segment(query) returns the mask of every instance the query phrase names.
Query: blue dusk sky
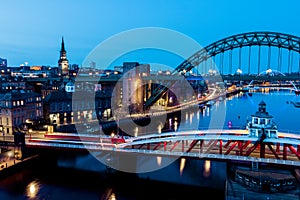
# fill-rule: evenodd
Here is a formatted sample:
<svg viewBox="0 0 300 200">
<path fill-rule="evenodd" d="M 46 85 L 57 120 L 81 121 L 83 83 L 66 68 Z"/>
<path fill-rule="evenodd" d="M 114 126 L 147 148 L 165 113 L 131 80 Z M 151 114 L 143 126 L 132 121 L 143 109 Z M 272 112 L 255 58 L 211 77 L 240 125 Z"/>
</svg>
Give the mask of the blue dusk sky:
<svg viewBox="0 0 300 200">
<path fill-rule="evenodd" d="M 115 34 L 132 29 L 147 27 L 160 27 L 174 30 L 186 35 L 198 42 L 202 47 L 220 39 L 239 33 L 254 31 L 275 31 L 300 36 L 300 18 L 299 13 L 300 1 L 292 0 L 279 1 L 243 0 L 157 0 L 148 1 L 136 0 L 113 0 L 109 1 L 97 0 L 53 0 L 49 1 L 27 0 L 2 0 L 1 4 L 0 21 L 1 26 L 0 37 L 0 57 L 8 59 L 8 66 L 17 66 L 28 61 L 28 65 L 44 65 L 57 66 L 61 41 L 61 37 L 64 37 L 69 63 L 81 65 L 85 58 L 97 45 Z M 146 58 L 142 60 L 131 58 L 135 61 L 147 62 Z"/>
</svg>

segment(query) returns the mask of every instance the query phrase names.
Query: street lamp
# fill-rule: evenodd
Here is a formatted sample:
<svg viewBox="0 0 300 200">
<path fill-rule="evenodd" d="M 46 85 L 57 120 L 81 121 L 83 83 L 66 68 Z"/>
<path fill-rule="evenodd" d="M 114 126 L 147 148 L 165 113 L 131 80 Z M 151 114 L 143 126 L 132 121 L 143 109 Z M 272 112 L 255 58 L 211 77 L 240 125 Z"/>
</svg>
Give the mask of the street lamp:
<svg viewBox="0 0 300 200">
<path fill-rule="evenodd" d="M 272 69 L 268 69 L 267 71 L 266 69 L 266 72 L 269 76 L 272 72 Z"/>
</svg>

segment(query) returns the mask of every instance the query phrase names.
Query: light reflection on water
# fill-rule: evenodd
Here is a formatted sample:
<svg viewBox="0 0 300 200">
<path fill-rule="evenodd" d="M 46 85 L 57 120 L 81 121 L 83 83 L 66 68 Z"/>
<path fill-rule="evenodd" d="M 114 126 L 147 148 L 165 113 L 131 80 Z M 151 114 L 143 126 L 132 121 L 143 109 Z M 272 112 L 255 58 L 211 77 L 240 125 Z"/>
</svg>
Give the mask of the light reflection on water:
<svg viewBox="0 0 300 200">
<path fill-rule="evenodd" d="M 205 177 L 209 177 L 211 174 L 211 161 L 210 160 L 206 160 L 204 161 L 204 165 L 203 176 Z"/>
<path fill-rule="evenodd" d="M 101 200 L 117 200 L 116 195 L 113 191 L 113 189 L 111 188 L 107 188 L 105 192 L 101 197 Z"/>
<path fill-rule="evenodd" d="M 40 186 L 40 182 L 36 180 L 35 180 L 31 182 L 27 185 L 26 192 L 26 196 L 30 199 L 36 199 L 38 195 Z"/>
<path fill-rule="evenodd" d="M 181 158 L 180 163 L 180 175 L 182 175 L 184 167 L 185 167 L 186 159 L 185 158 Z"/>
</svg>

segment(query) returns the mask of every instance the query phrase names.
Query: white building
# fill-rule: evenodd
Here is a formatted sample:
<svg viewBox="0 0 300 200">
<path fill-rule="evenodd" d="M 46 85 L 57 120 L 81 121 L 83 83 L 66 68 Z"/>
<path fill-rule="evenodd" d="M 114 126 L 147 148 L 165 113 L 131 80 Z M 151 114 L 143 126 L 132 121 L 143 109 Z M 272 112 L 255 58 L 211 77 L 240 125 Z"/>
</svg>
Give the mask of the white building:
<svg viewBox="0 0 300 200">
<path fill-rule="evenodd" d="M 261 137 L 263 133 L 264 134 L 266 135 L 266 138 L 278 138 L 277 132 L 278 134 L 278 132 L 276 123 L 273 121 L 273 117 L 266 111 L 266 103 L 263 101 L 262 100 L 259 104 L 259 106 L 258 110 L 255 114 L 251 115 L 251 118 L 249 122 L 248 120 L 247 127 L 247 128 L 249 132 L 249 136 L 254 137 Z"/>
</svg>

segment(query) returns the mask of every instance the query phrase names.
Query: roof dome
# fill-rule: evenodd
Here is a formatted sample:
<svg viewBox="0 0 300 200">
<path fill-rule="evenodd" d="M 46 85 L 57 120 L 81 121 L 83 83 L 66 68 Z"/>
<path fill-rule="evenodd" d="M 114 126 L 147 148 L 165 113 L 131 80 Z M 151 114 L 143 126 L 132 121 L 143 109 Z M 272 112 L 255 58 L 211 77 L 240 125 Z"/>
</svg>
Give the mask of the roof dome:
<svg viewBox="0 0 300 200">
<path fill-rule="evenodd" d="M 265 107 L 266 104 L 263 100 L 258 104 L 263 106 L 264 105 Z"/>
<path fill-rule="evenodd" d="M 75 87 L 74 83 L 70 80 L 66 85 L 65 87 L 65 91 L 68 92 L 75 92 Z"/>
<path fill-rule="evenodd" d="M 74 83 L 70 80 L 71 81 L 67 82 L 66 86 L 74 86 Z"/>
</svg>

